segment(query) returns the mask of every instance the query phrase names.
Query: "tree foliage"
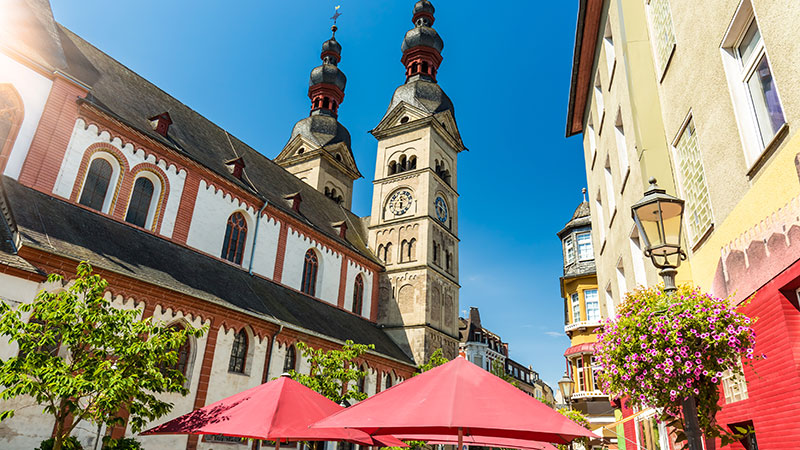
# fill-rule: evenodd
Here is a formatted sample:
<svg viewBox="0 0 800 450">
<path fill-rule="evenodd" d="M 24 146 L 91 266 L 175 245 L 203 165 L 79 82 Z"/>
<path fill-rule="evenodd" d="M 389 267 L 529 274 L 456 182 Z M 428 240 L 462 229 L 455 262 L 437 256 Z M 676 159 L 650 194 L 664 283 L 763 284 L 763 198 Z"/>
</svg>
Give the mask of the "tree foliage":
<svg viewBox="0 0 800 450">
<path fill-rule="evenodd" d="M 310 374 L 306 375 L 293 370 L 288 373 L 292 379 L 317 392 L 338 404 L 351 400 L 359 401 L 366 398 L 367 394 L 359 390 L 359 381 L 368 374 L 356 364 L 356 360 L 368 351 L 374 349 L 374 345 L 354 344 L 352 340 L 347 340 L 341 350 L 332 350 L 326 351 L 312 348 L 303 342 L 298 342 L 297 347 L 303 356 L 309 360 L 311 364 Z"/>
<path fill-rule="evenodd" d="M 556 411 L 561 414 L 577 424 L 585 428 L 590 428 L 590 423 L 587 417 L 582 413 L 580 411 L 569 408 L 560 408 Z M 584 449 L 587 445 L 589 439 L 585 437 L 576 439 L 572 442 L 583 444 Z M 567 444 L 561 444 L 557 446 L 561 450 L 566 450 L 572 447 Z"/>
<path fill-rule="evenodd" d="M 422 373 L 449 362 L 449 359 L 443 356 L 443 351 L 440 347 L 432 353 L 427 362 L 419 366 L 419 372 L 417 373 Z"/>
<path fill-rule="evenodd" d="M 122 410 L 129 412 L 128 422 L 136 432 L 148 422 L 168 413 L 173 405 L 160 399 L 157 395 L 167 393 L 187 394 L 184 375 L 175 368 L 178 358 L 178 350 L 189 336 L 201 336 L 205 329 L 167 327 L 153 322 L 150 318 L 139 319 L 142 310 L 114 308 L 104 294 L 109 283 L 93 273 L 90 264 L 83 262 L 77 266 L 77 277 L 68 288 L 56 293 L 41 290 L 31 303 L 14 308 L 4 302 L 0 303 L 0 334 L 19 346 L 19 355 L 0 361 L 0 399 L 7 400 L 27 394 L 44 406 L 44 411 L 56 418 L 54 450 L 59 450 L 75 426 L 84 420 L 113 426 L 125 422 L 120 416 Z M 48 283 L 63 283 L 62 276 L 49 275 Z M 12 417 L 15 411 L 10 410 L 0 413 L 0 420 Z M 31 316 L 25 321 L 23 313 Z"/>
<path fill-rule="evenodd" d="M 722 438 L 725 443 L 737 438 L 716 424 L 715 415 L 720 410 L 718 385 L 726 370 L 737 376 L 743 376 L 740 361 L 750 362 L 754 356 L 755 335 L 750 318 L 730 307 L 727 300 L 714 297 L 688 285 L 682 285 L 674 295 L 665 295 L 660 287 L 638 289 L 628 294 L 615 319 L 607 321 L 600 336 L 596 353 L 603 369 L 600 376 L 604 392 L 615 397 L 626 398 L 643 407 L 652 407 L 664 412 L 661 418 L 674 429 L 679 440 L 685 440 L 685 427 L 680 407 L 684 399 L 692 396 L 696 398 L 699 426 L 706 436 Z"/>
<path fill-rule="evenodd" d="M 491 373 L 509 383 L 515 387 L 520 388 L 518 381 L 508 374 L 505 370 L 504 364 L 499 360 L 492 360 L 490 373 Z"/>
</svg>

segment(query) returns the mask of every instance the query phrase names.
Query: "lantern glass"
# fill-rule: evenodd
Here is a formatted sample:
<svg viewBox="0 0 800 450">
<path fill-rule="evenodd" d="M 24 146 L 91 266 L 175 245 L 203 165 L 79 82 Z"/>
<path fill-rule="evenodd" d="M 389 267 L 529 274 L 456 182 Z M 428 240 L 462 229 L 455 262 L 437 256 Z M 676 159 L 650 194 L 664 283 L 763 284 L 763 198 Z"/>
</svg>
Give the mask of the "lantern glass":
<svg viewBox="0 0 800 450">
<path fill-rule="evenodd" d="M 564 376 L 558 381 L 558 385 L 562 395 L 564 397 L 565 401 L 571 397 L 573 393 L 574 389 L 574 382 L 569 376 L 567 372 L 565 372 Z"/>
<path fill-rule="evenodd" d="M 651 189 L 645 193 L 645 197 L 632 207 L 633 217 L 645 245 L 645 254 L 650 256 L 657 267 L 662 268 L 679 266 L 682 255 L 681 248 L 682 218 L 684 206 L 683 200 L 669 195 L 655 185 L 655 180 L 651 179 Z"/>
</svg>

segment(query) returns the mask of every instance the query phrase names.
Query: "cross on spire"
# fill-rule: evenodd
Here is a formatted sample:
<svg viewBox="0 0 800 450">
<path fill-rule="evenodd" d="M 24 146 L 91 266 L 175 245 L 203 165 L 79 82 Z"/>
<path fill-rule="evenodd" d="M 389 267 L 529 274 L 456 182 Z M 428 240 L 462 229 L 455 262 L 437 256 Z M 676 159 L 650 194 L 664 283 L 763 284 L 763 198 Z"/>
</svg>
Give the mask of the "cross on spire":
<svg viewBox="0 0 800 450">
<path fill-rule="evenodd" d="M 335 11 L 334 15 L 330 18 L 334 21 L 333 25 L 337 25 L 336 24 L 338 17 L 342 15 L 338 10 L 340 9 L 340 5 L 336 5 L 338 6 L 335 6 Z"/>
</svg>

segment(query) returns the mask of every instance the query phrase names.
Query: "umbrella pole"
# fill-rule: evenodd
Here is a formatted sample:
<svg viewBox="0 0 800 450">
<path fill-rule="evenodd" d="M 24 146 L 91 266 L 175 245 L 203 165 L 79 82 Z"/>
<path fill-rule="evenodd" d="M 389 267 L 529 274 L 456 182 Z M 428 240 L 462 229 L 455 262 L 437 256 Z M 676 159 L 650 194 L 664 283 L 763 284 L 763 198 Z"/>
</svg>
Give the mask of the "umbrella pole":
<svg viewBox="0 0 800 450">
<path fill-rule="evenodd" d="M 276 442 L 275 450 L 279 450 L 280 448 L 280 439 L 277 439 Z"/>
<path fill-rule="evenodd" d="M 463 430 L 460 426 L 458 429 L 458 446 L 457 450 L 462 450 L 463 444 Z"/>
</svg>

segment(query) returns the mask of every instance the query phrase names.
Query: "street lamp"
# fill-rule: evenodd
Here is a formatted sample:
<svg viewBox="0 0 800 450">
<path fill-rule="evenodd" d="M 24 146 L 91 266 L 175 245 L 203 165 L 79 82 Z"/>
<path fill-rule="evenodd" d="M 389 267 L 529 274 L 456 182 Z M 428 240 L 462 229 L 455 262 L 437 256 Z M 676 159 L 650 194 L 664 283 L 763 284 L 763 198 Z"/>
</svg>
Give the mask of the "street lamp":
<svg viewBox="0 0 800 450">
<path fill-rule="evenodd" d="M 574 384 L 573 380 L 569 376 L 568 371 L 565 371 L 564 376 L 558 381 L 558 385 L 559 389 L 569 408 L 571 409 L 571 399 L 574 389 Z M 570 450 L 572 449 L 572 442 L 570 442 L 569 445 Z"/>
<path fill-rule="evenodd" d="M 632 206 L 632 215 L 640 236 L 644 242 L 644 255 L 650 258 L 655 267 L 661 269 L 659 275 L 663 278 L 665 286 L 664 291 L 668 294 L 674 293 L 677 289 L 675 283 L 675 277 L 680 261 L 686 259 L 686 254 L 681 248 L 682 220 L 684 208 L 684 201 L 668 194 L 656 185 L 656 179 L 651 177 L 649 181 L 651 186 L 643 198 Z"/>
<path fill-rule="evenodd" d="M 632 216 L 640 235 L 644 242 L 644 255 L 650 258 L 655 267 L 661 270 L 659 274 L 665 283 L 664 292 L 669 295 L 677 291 L 675 280 L 677 269 L 681 261 L 686 259 L 686 254 L 681 248 L 682 217 L 684 210 L 684 201 L 668 194 L 656 185 L 656 179 L 651 177 L 649 181 L 650 187 L 642 199 L 632 206 Z M 684 419 L 686 428 L 685 432 L 690 450 L 702 450 L 695 398 L 690 395 L 682 401 Z"/>
</svg>

